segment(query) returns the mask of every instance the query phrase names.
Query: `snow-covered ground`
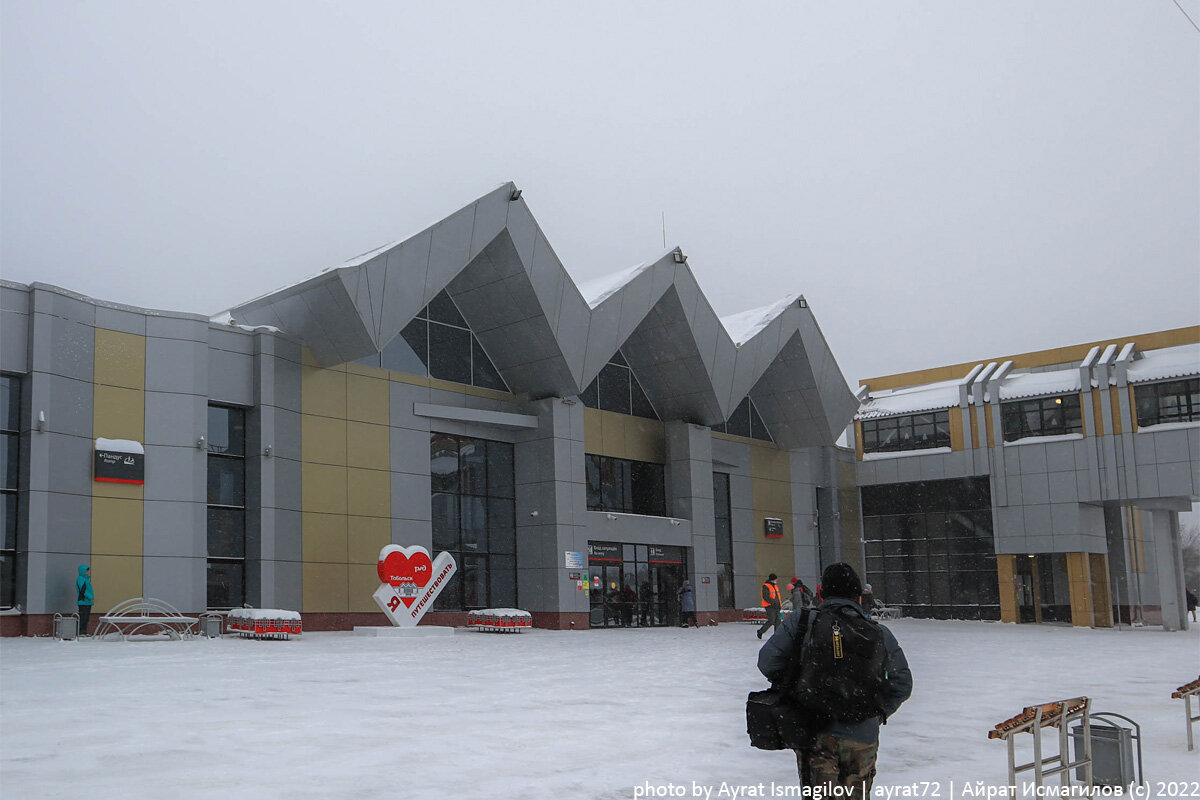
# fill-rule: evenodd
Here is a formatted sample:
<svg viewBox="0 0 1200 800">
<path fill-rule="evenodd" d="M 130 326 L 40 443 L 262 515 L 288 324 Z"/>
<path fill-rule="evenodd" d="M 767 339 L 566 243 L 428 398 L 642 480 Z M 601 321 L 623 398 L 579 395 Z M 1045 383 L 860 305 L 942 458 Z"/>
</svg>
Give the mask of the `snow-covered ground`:
<svg viewBox="0 0 1200 800">
<path fill-rule="evenodd" d="M 313 633 L 288 641 L 218 640 L 115 642 L 6 639 L 0 642 L 0 796 L 7 798 L 492 798 L 633 798 L 636 787 L 709 786 L 758 787 L 795 782 L 791 754 L 752 751 L 743 730 L 745 693 L 764 686 L 754 666 L 758 645 L 752 626 L 724 625 L 713 628 L 488 634 L 459 631 L 455 637 L 420 639 L 365 638 L 346 633 Z M 1200 672 L 1200 629 L 1179 633 L 904 620 L 890 623 L 912 664 L 916 687 L 912 698 L 883 730 L 877 787 L 941 780 L 941 798 L 962 797 L 961 782 L 1006 783 L 1006 746 L 985 736 L 992 725 L 1030 705 L 1087 693 L 1098 710 L 1118 711 L 1141 722 L 1146 739 L 1145 768 L 1149 781 L 1200 779 L 1200 751 L 1187 753 L 1182 705 L 1169 692 Z"/>
</svg>

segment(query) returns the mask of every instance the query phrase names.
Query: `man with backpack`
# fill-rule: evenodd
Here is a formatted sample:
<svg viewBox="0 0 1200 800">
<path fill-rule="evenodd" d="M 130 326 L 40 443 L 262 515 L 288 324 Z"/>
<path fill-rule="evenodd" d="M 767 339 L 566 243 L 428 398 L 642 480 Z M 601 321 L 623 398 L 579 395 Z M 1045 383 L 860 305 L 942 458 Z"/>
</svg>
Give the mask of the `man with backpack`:
<svg viewBox="0 0 1200 800">
<path fill-rule="evenodd" d="M 821 786 L 828 797 L 838 785 L 850 791 L 847 797 L 869 798 L 873 782 L 880 727 L 912 693 L 912 677 L 905 655 L 891 632 L 868 617 L 859 604 L 863 586 L 853 567 L 839 562 L 824 569 L 816 610 L 792 614 L 759 651 L 758 669 L 811 719 L 813 745 L 796 752 L 802 785 Z"/>
</svg>

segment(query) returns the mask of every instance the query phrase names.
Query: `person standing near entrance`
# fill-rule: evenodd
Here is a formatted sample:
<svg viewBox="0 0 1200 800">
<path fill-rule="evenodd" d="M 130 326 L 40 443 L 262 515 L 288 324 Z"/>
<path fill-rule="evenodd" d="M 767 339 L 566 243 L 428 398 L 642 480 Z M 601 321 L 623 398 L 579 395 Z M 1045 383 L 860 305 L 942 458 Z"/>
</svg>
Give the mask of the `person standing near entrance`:
<svg viewBox="0 0 1200 800">
<path fill-rule="evenodd" d="M 80 626 L 79 635 L 87 635 L 90 614 L 94 603 L 94 588 L 91 581 L 89 565 L 81 564 L 78 568 L 78 576 L 76 583 L 77 606 L 80 620 Z"/>
<path fill-rule="evenodd" d="M 757 631 L 757 636 L 760 640 L 768 628 L 777 629 L 780 623 L 781 598 L 779 588 L 777 584 L 777 575 L 772 572 L 762 586 L 762 605 L 766 613 L 766 621 Z"/>
<path fill-rule="evenodd" d="M 682 616 L 681 623 L 681 627 L 688 627 L 689 619 L 692 626 L 698 627 L 695 604 L 694 591 L 689 580 L 685 579 L 682 587 L 677 591 L 680 599 Z"/>
</svg>

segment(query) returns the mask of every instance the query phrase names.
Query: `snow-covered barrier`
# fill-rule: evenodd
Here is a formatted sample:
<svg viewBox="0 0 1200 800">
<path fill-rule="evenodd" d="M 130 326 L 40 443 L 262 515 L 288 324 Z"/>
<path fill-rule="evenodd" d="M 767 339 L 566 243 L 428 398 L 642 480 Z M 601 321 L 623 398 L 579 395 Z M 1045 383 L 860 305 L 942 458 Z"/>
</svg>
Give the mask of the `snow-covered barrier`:
<svg viewBox="0 0 1200 800">
<path fill-rule="evenodd" d="M 469 612 L 468 619 L 468 627 L 478 631 L 516 633 L 532 627 L 532 615 L 528 612 L 519 609 L 509 608 L 496 608 Z"/>
<path fill-rule="evenodd" d="M 236 608 L 229 611 L 226 617 L 227 631 L 251 638 L 278 638 L 287 639 L 292 635 L 302 635 L 302 624 L 300 612 L 278 609 Z"/>
<path fill-rule="evenodd" d="M 765 624 L 767 617 L 765 608 L 761 607 L 752 607 L 743 609 L 742 622 L 747 623 L 752 623 L 760 625 Z"/>
</svg>

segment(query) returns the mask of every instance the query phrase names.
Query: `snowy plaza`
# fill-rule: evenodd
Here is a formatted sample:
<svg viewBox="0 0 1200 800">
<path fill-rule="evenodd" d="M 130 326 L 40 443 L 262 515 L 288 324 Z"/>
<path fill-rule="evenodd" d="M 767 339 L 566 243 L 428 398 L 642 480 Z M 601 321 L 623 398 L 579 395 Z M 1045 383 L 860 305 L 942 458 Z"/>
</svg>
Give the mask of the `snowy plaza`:
<svg viewBox="0 0 1200 800">
<path fill-rule="evenodd" d="M 765 685 L 754 666 L 759 645 L 751 626 L 731 624 L 698 629 L 650 629 L 582 632 L 532 630 L 516 636 L 458 632 L 454 637 L 413 640 L 366 638 L 343 632 L 310 633 L 288 641 L 255 641 L 233 638 L 143 642 L 59 641 L 43 638 L 5 639 L 0 648 L 0 793 L 7 798 L 271 798 L 633 798 L 636 786 L 709 786 L 794 785 L 791 753 L 756 752 L 747 745 L 743 708 L 746 693 Z M 989 728 L 1031 704 L 1087 694 L 1096 711 L 1116 711 L 1137 720 L 1145 735 L 1145 770 L 1152 789 L 1158 781 L 1194 781 L 1200 773 L 1200 751 L 1187 752 L 1182 701 L 1169 699 L 1171 690 L 1197 675 L 1200 629 L 1179 633 L 904 619 L 890 623 L 912 666 L 916 690 L 881 733 L 877 787 L 941 781 L 941 797 L 962 796 L 962 783 L 1006 784 L 1006 746 L 986 737 Z"/>
</svg>

